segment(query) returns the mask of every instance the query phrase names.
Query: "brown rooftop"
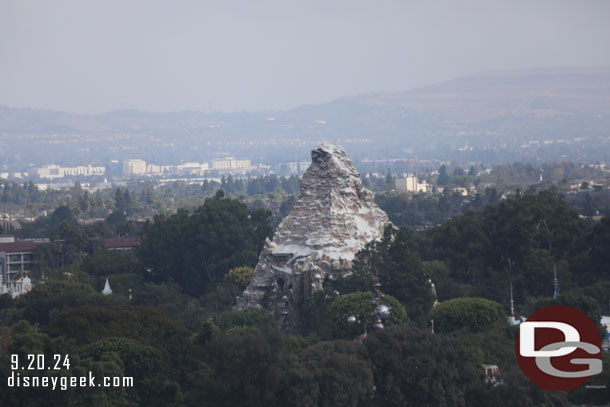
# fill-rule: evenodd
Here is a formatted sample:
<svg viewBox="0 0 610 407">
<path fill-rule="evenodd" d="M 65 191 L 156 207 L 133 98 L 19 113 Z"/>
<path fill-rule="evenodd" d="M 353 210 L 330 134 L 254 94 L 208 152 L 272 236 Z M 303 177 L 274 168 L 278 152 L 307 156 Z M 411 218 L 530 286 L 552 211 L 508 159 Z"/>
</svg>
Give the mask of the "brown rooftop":
<svg viewBox="0 0 610 407">
<path fill-rule="evenodd" d="M 111 249 L 116 248 L 132 248 L 140 245 L 140 239 L 137 237 L 128 237 L 126 238 L 112 238 L 104 239 L 105 244 L 107 248 Z"/>
<path fill-rule="evenodd" d="M 18 242 L 4 243 L 0 243 L 0 252 L 6 252 L 10 253 L 21 252 L 33 252 L 37 243 L 32 241 L 16 241 Z"/>
</svg>

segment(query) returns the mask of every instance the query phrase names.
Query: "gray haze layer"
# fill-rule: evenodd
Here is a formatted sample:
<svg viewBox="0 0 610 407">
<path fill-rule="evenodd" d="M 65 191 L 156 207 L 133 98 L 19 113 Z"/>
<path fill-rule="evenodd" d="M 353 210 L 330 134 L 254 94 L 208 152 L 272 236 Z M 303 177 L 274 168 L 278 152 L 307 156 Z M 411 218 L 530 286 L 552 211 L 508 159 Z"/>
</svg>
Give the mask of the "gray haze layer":
<svg viewBox="0 0 610 407">
<path fill-rule="evenodd" d="M 339 97 L 378 91 L 395 92 L 455 77 L 483 71 L 534 67 L 610 65 L 610 2 L 606 0 L 426 1 L 385 0 L 379 1 L 269 1 L 154 1 L 148 0 L 58 1 L 0 0 L 0 105 L 54 109 L 83 113 L 96 113 L 123 108 L 163 111 L 193 110 L 220 111 L 287 109 L 303 104 L 324 102 Z"/>
</svg>

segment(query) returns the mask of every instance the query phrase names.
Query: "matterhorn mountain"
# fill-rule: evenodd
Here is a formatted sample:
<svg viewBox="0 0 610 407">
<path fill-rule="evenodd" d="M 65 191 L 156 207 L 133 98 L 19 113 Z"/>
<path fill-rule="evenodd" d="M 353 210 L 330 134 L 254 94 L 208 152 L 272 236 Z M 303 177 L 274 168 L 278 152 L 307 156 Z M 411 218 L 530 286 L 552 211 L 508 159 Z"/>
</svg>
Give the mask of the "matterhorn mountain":
<svg viewBox="0 0 610 407">
<path fill-rule="evenodd" d="M 350 274 L 356 253 L 368 243 L 381 238 L 389 221 L 387 216 L 374 202 L 374 194 L 363 187 L 358 173 L 342 148 L 326 143 L 311 151 L 312 163 L 301 179 L 300 194 L 292 210 L 277 228 L 271 240 L 267 239 L 255 269 L 253 280 L 238 299 L 236 308 L 264 307 L 273 313 L 283 330 L 292 330 L 299 326 L 298 312 L 305 299 L 315 292 L 322 290 L 325 281 L 340 279 Z"/>
</svg>

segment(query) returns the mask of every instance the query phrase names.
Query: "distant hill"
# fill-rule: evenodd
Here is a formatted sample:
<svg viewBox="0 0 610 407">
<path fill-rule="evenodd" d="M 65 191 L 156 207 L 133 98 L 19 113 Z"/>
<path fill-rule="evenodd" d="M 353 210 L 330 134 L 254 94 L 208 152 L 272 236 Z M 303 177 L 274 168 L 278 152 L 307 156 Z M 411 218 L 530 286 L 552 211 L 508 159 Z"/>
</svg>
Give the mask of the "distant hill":
<svg viewBox="0 0 610 407">
<path fill-rule="evenodd" d="M 324 139 L 344 145 L 350 154 L 356 158 L 366 153 L 373 156 L 403 149 L 414 149 L 421 152 L 446 146 L 451 149 L 463 144 L 478 146 L 508 142 L 517 144 L 527 140 L 590 139 L 607 138 L 610 133 L 610 67 L 594 68 L 562 68 L 483 73 L 454 79 L 424 87 L 395 93 L 378 93 L 342 98 L 327 103 L 302 106 L 288 111 L 243 113 L 219 113 L 183 112 L 157 113 L 134 110 L 122 110 L 96 115 L 81 115 L 54 111 L 0 107 L 0 149 L 19 147 L 21 140 L 34 150 L 38 144 L 46 145 L 45 139 L 36 136 L 54 134 L 56 144 L 69 137 L 69 147 L 82 153 L 109 152 L 120 158 L 122 148 L 131 156 L 154 153 L 155 149 L 171 147 L 178 155 L 181 148 L 191 152 L 193 147 L 217 151 L 221 147 L 226 150 L 227 143 L 262 143 L 277 148 L 277 144 L 300 142 L 310 144 Z M 358 152 L 359 147 L 349 147 L 352 143 L 364 142 L 372 144 Z M 259 156 L 266 154 L 259 149 Z"/>
<path fill-rule="evenodd" d="M 284 119 L 306 122 L 325 119 L 328 123 L 345 121 L 349 119 L 363 122 L 392 117 L 394 122 L 401 122 L 401 116 L 412 114 L 434 119 L 439 126 L 460 123 L 475 123 L 509 117 L 516 118 L 520 117 L 545 118 L 580 115 L 592 117 L 610 115 L 610 67 L 598 68 L 572 68 L 536 69 L 520 71 L 492 72 L 458 78 L 424 87 L 395 93 L 377 93 L 340 99 L 324 104 L 299 107 L 281 115 Z"/>
</svg>

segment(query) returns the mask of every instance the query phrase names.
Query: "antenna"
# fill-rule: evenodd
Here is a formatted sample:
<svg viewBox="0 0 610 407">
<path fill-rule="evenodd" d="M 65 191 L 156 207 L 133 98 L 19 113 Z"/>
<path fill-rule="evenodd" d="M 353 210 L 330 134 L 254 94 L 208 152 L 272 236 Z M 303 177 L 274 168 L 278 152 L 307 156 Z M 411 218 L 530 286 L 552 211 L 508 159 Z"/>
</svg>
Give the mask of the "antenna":
<svg viewBox="0 0 610 407">
<path fill-rule="evenodd" d="M 510 305 L 511 315 L 514 316 L 514 307 L 513 292 L 512 281 L 510 284 Z"/>
<path fill-rule="evenodd" d="M 514 307 L 513 292 L 512 281 L 510 281 L 510 310 L 509 323 L 510 325 L 514 325 L 516 324 L 514 311 Z"/>
<path fill-rule="evenodd" d="M 560 292 L 559 283 L 557 278 L 556 269 L 556 265 L 554 265 L 554 294 L 553 298 L 555 299 L 559 296 Z"/>
</svg>

